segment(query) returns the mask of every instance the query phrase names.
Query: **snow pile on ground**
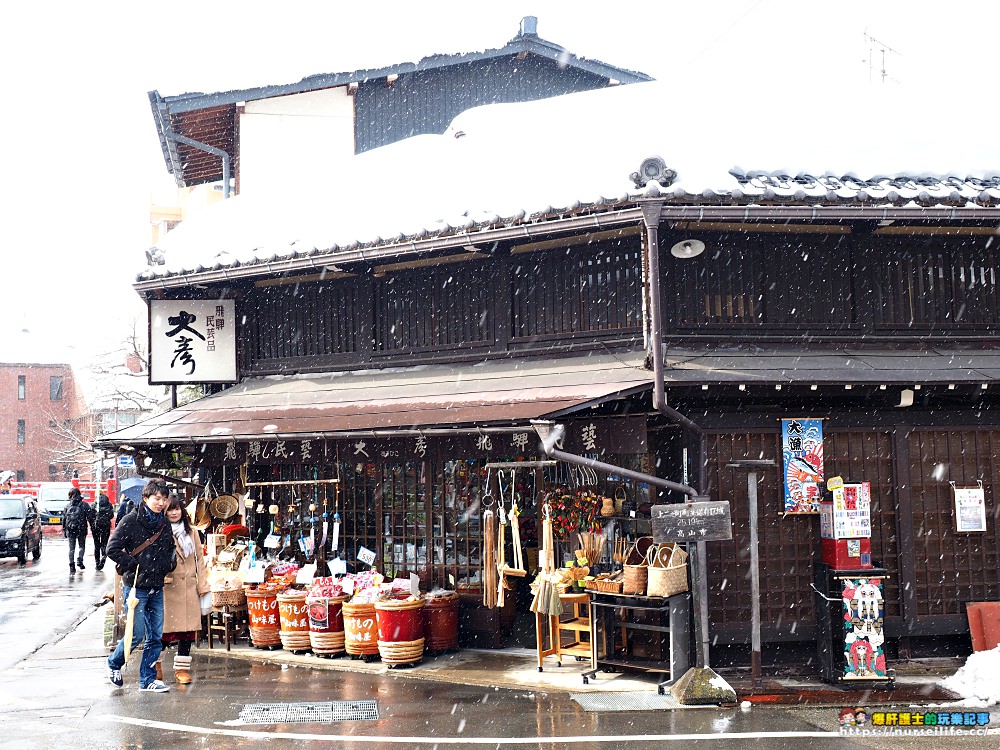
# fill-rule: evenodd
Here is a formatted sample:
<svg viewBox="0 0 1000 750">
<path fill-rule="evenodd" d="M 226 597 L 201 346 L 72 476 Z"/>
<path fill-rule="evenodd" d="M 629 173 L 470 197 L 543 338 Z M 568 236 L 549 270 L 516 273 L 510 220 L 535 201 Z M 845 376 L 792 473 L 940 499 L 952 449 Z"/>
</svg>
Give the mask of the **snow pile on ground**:
<svg viewBox="0 0 1000 750">
<path fill-rule="evenodd" d="M 1000 703 L 1000 645 L 991 650 L 973 653 L 967 660 L 965 665 L 953 675 L 940 681 L 941 686 L 963 697 L 962 705 L 971 706 L 986 706 Z"/>
</svg>

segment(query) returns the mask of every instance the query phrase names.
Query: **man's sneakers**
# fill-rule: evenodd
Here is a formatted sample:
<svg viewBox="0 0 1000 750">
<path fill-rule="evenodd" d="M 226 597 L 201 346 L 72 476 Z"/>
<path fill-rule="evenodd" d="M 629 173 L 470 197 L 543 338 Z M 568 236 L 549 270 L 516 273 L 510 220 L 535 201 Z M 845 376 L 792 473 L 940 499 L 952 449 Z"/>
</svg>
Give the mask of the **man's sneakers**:
<svg viewBox="0 0 1000 750">
<path fill-rule="evenodd" d="M 122 672 L 120 669 L 108 668 L 108 679 L 113 685 L 120 688 L 124 683 Z"/>
<path fill-rule="evenodd" d="M 160 680 L 155 680 L 141 689 L 142 692 L 153 692 L 158 693 L 169 692 L 170 688 L 165 683 Z"/>
</svg>

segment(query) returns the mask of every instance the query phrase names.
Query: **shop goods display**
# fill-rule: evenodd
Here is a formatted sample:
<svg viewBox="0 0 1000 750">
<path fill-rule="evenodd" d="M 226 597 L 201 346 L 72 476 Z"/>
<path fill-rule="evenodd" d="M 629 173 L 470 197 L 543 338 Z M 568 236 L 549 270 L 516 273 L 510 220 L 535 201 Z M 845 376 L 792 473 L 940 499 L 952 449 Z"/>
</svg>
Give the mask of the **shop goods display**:
<svg viewBox="0 0 1000 750">
<path fill-rule="evenodd" d="M 436 590 L 427 594 L 423 610 L 424 622 L 424 634 L 425 642 L 424 647 L 427 652 L 440 652 L 458 649 L 458 632 L 459 598 L 456 592 L 440 590 Z"/>
<path fill-rule="evenodd" d="M 623 572 L 598 574 L 592 578 L 585 579 L 585 585 L 588 590 L 600 591 L 610 593 L 621 593 L 623 586 Z"/>
<path fill-rule="evenodd" d="M 311 646 L 309 627 L 309 620 L 307 614 L 307 592 L 296 590 L 287 590 L 276 595 L 279 611 L 279 635 L 282 645 L 286 650 L 294 652 L 304 652 L 309 650 Z"/>
<path fill-rule="evenodd" d="M 383 662 L 390 666 L 417 664 L 422 660 L 425 642 L 423 630 L 424 617 L 422 611 L 425 605 L 423 597 L 412 595 L 402 599 L 390 598 L 378 601 L 374 604 L 378 631 L 378 651 Z"/>
<path fill-rule="evenodd" d="M 319 577 L 314 579 L 307 595 L 307 608 L 309 623 L 309 636 L 312 652 L 325 657 L 345 653 L 345 639 L 342 606 L 350 597 L 343 595 L 343 584 L 333 577 Z"/>
<path fill-rule="evenodd" d="M 646 557 L 647 567 L 647 596 L 669 597 L 689 590 L 687 570 L 687 560 L 688 554 L 675 543 L 663 543 L 649 547 Z"/>
<path fill-rule="evenodd" d="M 652 537 L 641 537 L 635 541 L 627 554 L 623 564 L 623 584 L 622 593 L 628 595 L 647 595 L 648 567 L 646 556 L 649 549 L 653 544 Z"/>
<path fill-rule="evenodd" d="M 331 656 L 345 653 L 345 635 L 342 605 L 349 600 L 347 596 L 338 596 L 330 597 L 309 595 L 306 600 L 309 623 L 309 638 L 311 649 L 314 654 L 322 656 Z"/>
<path fill-rule="evenodd" d="M 344 625 L 345 643 L 345 650 L 347 654 L 357 657 L 371 657 L 379 654 L 378 641 L 378 631 L 374 602 L 355 602 L 351 601 L 342 604 L 342 613 Z"/>
<path fill-rule="evenodd" d="M 212 603 L 212 607 L 242 607 L 246 605 L 246 594 L 243 588 L 243 582 L 241 574 L 234 570 L 221 570 L 213 569 L 208 576 L 210 586 Z"/>
<path fill-rule="evenodd" d="M 281 646 L 279 615 L 277 597 L 278 592 L 288 587 L 282 583 L 277 585 L 264 584 L 254 587 L 248 588 L 246 592 L 251 642 L 256 648 L 272 648 Z"/>
</svg>

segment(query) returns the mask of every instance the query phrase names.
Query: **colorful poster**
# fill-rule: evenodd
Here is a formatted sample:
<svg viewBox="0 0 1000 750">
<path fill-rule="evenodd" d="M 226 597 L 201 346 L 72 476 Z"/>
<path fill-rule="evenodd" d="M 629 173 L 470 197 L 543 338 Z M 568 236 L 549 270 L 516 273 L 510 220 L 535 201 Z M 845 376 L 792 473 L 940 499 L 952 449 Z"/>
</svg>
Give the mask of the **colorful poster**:
<svg viewBox="0 0 1000 750">
<path fill-rule="evenodd" d="M 799 514 L 818 514 L 820 510 L 821 487 L 823 480 L 823 452 L 822 419 L 782 419 L 782 447 L 784 479 L 784 512 Z"/>
<path fill-rule="evenodd" d="M 956 531 L 961 532 L 986 532 L 985 493 L 982 486 L 972 487 L 958 487 L 952 484 L 955 507 Z"/>
<path fill-rule="evenodd" d="M 881 578 L 842 579 L 842 593 L 845 635 L 844 646 L 845 668 L 843 680 L 870 680 L 887 679 L 886 660 L 883 647 L 884 641 L 884 617 L 883 582 Z"/>
</svg>

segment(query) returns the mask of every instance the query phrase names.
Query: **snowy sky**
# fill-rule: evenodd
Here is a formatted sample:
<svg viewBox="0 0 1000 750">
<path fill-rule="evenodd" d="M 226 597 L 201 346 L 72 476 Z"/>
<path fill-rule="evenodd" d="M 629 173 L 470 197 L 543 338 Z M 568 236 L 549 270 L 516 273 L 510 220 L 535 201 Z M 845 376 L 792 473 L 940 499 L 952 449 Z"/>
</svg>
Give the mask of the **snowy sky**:
<svg viewBox="0 0 1000 750">
<path fill-rule="evenodd" d="M 998 110 L 989 85 L 1000 3 L 978 0 L 959 5 L 914 1 L 800 3 L 795 1 L 630 4 L 577 1 L 379 2 L 377 6 L 313 1 L 214 3 L 180 0 L 167 4 L 112 2 L 85 4 L 39 0 L 6 10 L 0 62 L 4 71 L 4 117 L 0 119 L 5 171 L 1 187 L 0 243 L 6 280 L 0 331 L 6 341 L 30 342 L 48 358 L 84 363 L 94 351 L 122 338 L 131 319 L 145 313 L 130 285 L 150 243 L 148 216 L 150 196 L 172 186 L 160 154 L 146 93 L 153 88 L 165 95 L 293 82 L 309 74 L 382 66 L 430 55 L 499 47 L 516 34 L 521 16 L 537 15 L 539 35 L 581 56 L 644 72 L 664 82 L 680 76 L 705 82 L 704 97 L 717 98 L 733 87 L 759 89 L 762 106 L 744 112 L 735 127 L 774 127 L 784 109 L 799 106 L 804 87 L 828 91 L 828 106 L 816 113 L 816 121 L 835 137 L 836 128 L 866 128 L 890 136 L 896 128 L 949 129 L 960 138 L 988 138 Z M 926 96 L 926 111 L 903 113 L 897 121 L 868 121 L 852 97 L 882 85 Z M 698 102 L 685 99 L 678 111 L 696 111 Z M 0 360 L 19 358 L 8 348 Z"/>
</svg>

